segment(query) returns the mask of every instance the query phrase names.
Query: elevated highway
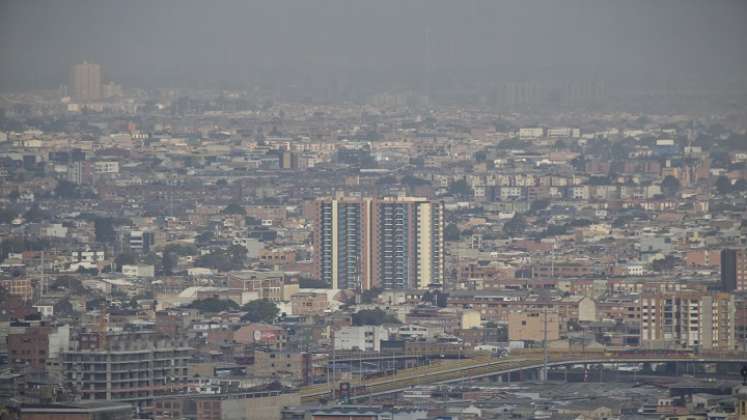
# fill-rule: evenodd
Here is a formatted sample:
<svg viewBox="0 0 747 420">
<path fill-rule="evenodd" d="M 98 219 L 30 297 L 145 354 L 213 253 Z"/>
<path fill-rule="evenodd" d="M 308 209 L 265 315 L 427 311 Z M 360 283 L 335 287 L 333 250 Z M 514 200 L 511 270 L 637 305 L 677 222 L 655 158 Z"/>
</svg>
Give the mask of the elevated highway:
<svg viewBox="0 0 747 420">
<path fill-rule="evenodd" d="M 514 372 L 527 371 L 541 371 L 544 366 L 544 357 L 540 352 L 522 355 L 515 355 L 499 359 L 486 356 L 481 356 L 470 359 L 437 361 L 431 365 L 402 370 L 392 375 L 362 380 L 350 381 L 351 391 L 350 399 L 360 399 L 404 391 L 414 386 L 444 384 L 508 375 Z M 548 356 L 548 368 L 577 365 L 660 363 L 729 363 L 740 364 L 747 363 L 747 354 L 727 355 L 667 354 L 657 355 L 621 353 L 600 353 L 587 354 L 553 353 Z M 335 396 L 332 392 L 333 384 L 322 384 L 301 388 L 302 401 L 309 402 L 336 397 L 340 382 L 334 385 Z"/>
</svg>

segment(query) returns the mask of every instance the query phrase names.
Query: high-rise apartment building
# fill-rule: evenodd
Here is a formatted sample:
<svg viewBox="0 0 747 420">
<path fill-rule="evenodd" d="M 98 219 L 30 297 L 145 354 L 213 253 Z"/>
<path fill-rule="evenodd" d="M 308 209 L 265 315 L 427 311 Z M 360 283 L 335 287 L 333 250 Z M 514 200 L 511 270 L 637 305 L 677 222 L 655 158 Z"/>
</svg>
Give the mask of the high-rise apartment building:
<svg viewBox="0 0 747 420">
<path fill-rule="evenodd" d="M 735 340 L 736 312 L 734 296 L 728 293 L 706 294 L 694 291 L 680 291 L 658 294 L 644 294 L 641 298 L 641 344 L 648 347 L 697 349 L 732 350 L 737 346 Z"/>
<path fill-rule="evenodd" d="M 74 65 L 71 70 L 70 79 L 70 92 L 75 100 L 83 102 L 96 101 L 101 99 L 101 69 L 100 65 L 86 62 Z"/>
<path fill-rule="evenodd" d="M 721 262 L 721 290 L 725 292 L 742 291 L 747 291 L 747 250 L 743 249 L 724 249 L 721 252 L 720 264 Z"/>
<path fill-rule="evenodd" d="M 444 283 L 444 243 L 443 239 L 444 209 L 443 203 L 435 203 L 422 198 L 399 197 L 379 199 L 362 198 L 322 199 L 314 203 L 314 218 L 315 270 L 318 278 L 334 288 L 357 289 L 365 290 L 377 287 L 391 289 L 426 288 L 430 283 Z"/>
</svg>

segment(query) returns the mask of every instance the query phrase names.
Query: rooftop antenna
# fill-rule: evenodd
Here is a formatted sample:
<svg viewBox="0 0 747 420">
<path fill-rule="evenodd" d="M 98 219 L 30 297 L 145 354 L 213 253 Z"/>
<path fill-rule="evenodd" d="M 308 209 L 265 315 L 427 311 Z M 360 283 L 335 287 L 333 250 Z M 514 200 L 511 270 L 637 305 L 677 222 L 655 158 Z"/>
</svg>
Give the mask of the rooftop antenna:
<svg viewBox="0 0 747 420">
<path fill-rule="evenodd" d="M 547 342 L 548 326 L 547 311 L 548 309 L 546 304 L 544 310 L 544 325 L 543 348 L 543 367 L 542 382 L 546 382 L 548 379 L 548 349 Z"/>
<path fill-rule="evenodd" d="M 553 238 L 553 246 L 551 256 L 551 278 L 554 279 L 554 264 L 555 258 L 556 244 L 556 240 L 557 239 Z"/>
</svg>

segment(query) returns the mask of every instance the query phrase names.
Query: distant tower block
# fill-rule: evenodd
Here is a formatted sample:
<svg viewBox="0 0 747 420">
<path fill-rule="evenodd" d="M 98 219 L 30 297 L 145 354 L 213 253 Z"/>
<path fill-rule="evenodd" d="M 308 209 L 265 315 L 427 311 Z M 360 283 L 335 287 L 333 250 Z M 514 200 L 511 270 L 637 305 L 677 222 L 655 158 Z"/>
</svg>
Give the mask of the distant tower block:
<svg viewBox="0 0 747 420">
<path fill-rule="evenodd" d="M 70 79 L 70 93 L 76 101 L 85 102 L 97 101 L 101 99 L 101 65 L 85 62 L 83 63 L 74 65 L 71 70 Z"/>
</svg>

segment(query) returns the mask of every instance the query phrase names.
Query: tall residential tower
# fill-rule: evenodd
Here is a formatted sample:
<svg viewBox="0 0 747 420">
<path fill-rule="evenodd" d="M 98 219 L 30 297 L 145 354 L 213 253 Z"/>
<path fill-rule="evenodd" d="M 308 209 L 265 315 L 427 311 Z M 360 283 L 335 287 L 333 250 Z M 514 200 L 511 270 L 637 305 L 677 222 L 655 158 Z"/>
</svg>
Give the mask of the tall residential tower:
<svg viewBox="0 0 747 420">
<path fill-rule="evenodd" d="M 743 249 L 725 249 L 721 251 L 720 265 L 721 263 L 721 290 L 726 292 L 743 291 L 747 291 L 747 250 Z"/>
<path fill-rule="evenodd" d="M 376 199 L 364 198 L 321 199 L 314 203 L 314 220 L 315 270 L 318 278 L 334 288 L 367 290 L 373 288 L 395 289 L 426 288 L 431 283 L 444 283 L 444 242 L 443 238 L 444 212 L 444 203 L 435 203 L 422 198 L 406 197 Z"/>
<path fill-rule="evenodd" d="M 86 62 L 74 65 L 71 70 L 70 79 L 70 93 L 75 100 L 82 102 L 96 101 L 101 99 L 101 69 L 100 65 Z"/>
</svg>

